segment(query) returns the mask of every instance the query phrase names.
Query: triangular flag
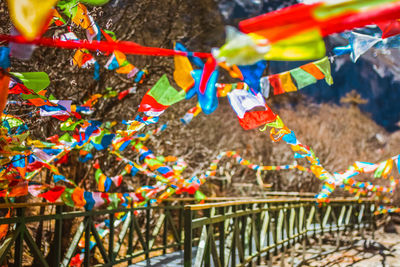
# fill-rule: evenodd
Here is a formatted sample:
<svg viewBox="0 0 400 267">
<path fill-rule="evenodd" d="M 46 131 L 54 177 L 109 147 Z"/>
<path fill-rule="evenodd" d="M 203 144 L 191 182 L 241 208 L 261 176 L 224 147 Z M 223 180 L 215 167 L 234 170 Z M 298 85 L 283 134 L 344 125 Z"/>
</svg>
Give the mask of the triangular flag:
<svg viewBox="0 0 400 267">
<path fill-rule="evenodd" d="M 58 0 L 49 0 L 45 1 L 37 0 L 8 0 L 8 5 L 11 19 L 14 25 L 23 36 L 28 40 L 32 40 L 42 34 L 50 21 L 52 17 L 53 11 L 54 6 Z"/>
<path fill-rule="evenodd" d="M 188 58 L 184 56 L 180 56 L 176 55 L 174 58 L 175 69 L 173 75 L 175 81 L 177 85 L 183 89 L 186 92 L 191 88 L 194 86 L 194 80 L 192 76 L 191 77 L 191 72 L 193 69 L 191 64 Z"/>
<path fill-rule="evenodd" d="M 331 69 L 330 62 L 328 58 L 329 57 L 325 57 L 319 61 L 313 62 L 325 76 L 325 80 L 329 86 L 333 84 L 333 79 L 331 75 Z"/>
<path fill-rule="evenodd" d="M 378 27 L 382 30 L 382 37 L 380 38 L 384 39 L 387 38 L 400 34 L 400 20 L 392 20 L 394 21 L 389 21 L 377 23 Z"/>
<path fill-rule="evenodd" d="M 153 87 L 153 88 L 148 91 L 147 94 L 152 97 L 159 103 L 165 106 L 169 106 L 178 102 L 184 99 L 184 94 L 181 93 L 183 92 L 178 92 L 176 89 L 171 86 L 165 73 L 159 80 Z"/>
<path fill-rule="evenodd" d="M 370 36 L 365 34 L 361 34 L 353 32 L 352 31 L 349 39 L 352 49 L 351 58 L 353 62 L 356 62 L 359 57 L 376 44 L 381 41 L 381 39 L 376 37 Z"/>
</svg>

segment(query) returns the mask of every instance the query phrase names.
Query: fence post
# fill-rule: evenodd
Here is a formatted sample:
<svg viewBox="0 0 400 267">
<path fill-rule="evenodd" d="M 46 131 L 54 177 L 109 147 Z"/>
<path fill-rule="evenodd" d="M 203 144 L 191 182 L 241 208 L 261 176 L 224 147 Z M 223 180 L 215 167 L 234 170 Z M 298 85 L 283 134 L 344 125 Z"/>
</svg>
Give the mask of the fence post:
<svg viewBox="0 0 400 267">
<path fill-rule="evenodd" d="M 206 238 L 204 252 L 204 266 L 206 267 L 210 267 L 211 247 L 210 237 L 209 235 L 210 227 L 214 227 L 213 226 L 208 224 L 207 226 L 206 224 Z M 210 218 L 211 214 L 211 210 L 209 209 L 205 209 L 204 212 L 204 216 Z"/>
<path fill-rule="evenodd" d="M 375 221 L 376 216 L 374 215 L 375 209 L 375 204 L 372 204 L 370 208 L 371 215 L 371 219 L 372 235 L 372 239 L 375 239 L 376 223 L 376 219 Z"/>
<path fill-rule="evenodd" d="M 266 242 L 267 242 L 266 246 L 269 248 L 266 253 L 265 257 L 265 261 L 268 265 L 268 266 L 272 265 L 271 260 L 271 251 L 270 247 L 271 241 L 271 236 L 272 232 L 271 225 L 272 217 L 271 208 L 271 204 L 265 204 L 264 207 L 268 207 L 264 216 L 266 216 L 268 215 L 267 228 L 268 231 L 264 234 L 266 234 Z M 264 218 L 265 221 L 265 217 Z"/>
<path fill-rule="evenodd" d="M 109 216 L 110 227 L 109 238 L 109 259 L 111 263 L 114 261 L 114 242 L 114 213 L 110 213 Z"/>
<path fill-rule="evenodd" d="M 134 212 L 133 205 L 131 205 L 130 210 L 131 219 L 129 227 L 128 244 L 128 250 L 127 250 L 129 255 L 131 255 L 133 252 L 133 243 L 134 225 L 134 220 L 135 220 L 134 216 L 135 216 Z M 128 263 L 128 265 L 130 265 L 132 264 L 132 260 L 129 260 Z"/>
<path fill-rule="evenodd" d="M 236 248 L 237 244 L 236 243 L 237 239 L 236 237 L 238 229 L 238 218 L 233 218 L 233 236 L 231 250 L 232 254 L 231 255 L 231 267 L 235 267 L 236 265 Z M 232 206 L 232 212 L 235 213 L 236 211 L 236 205 Z"/>
<path fill-rule="evenodd" d="M 20 267 L 21 265 L 22 267 L 23 248 L 24 232 L 26 228 L 22 226 L 21 231 L 18 235 L 15 242 L 15 249 L 14 262 L 14 266 Z M 21 222 L 16 224 L 16 228 L 14 229 L 19 229 L 19 228 L 21 224 L 25 224 L 24 216 L 25 210 L 25 208 L 17 208 L 16 211 L 17 217 L 22 218 L 22 220 Z"/>
<path fill-rule="evenodd" d="M 84 220 L 85 220 L 85 243 L 84 260 L 83 264 L 85 267 L 89 267 L 90 265 L 90 230 L 91 218 L 89 214 L 88 216 L 86 216 Z"/>
<path fill-rule="evenodd" d="M 145 234 L 146 242 L 146 249 L 145 253 L 146 263 L 147 266 L 150 266 L 150 254 L 149 256 L 150 251 L 149 247 L 150 239 L 150 211 L 151 206 L 150 202 L 147 203 L 146 212 L 146 226 L 145 224 L 146 230 Z"/>
<path fill-rule="evenodd" d="M 249 227 L 250 231 L 249 229 L 248 242 L 248 255 L 252 255 L 253 247 L 253 237 L 255 234 L 253 230 L 254 229 L 253 225 L 253 221 L 255 221 L 255 217 L 254 214 L 252 214 L 246 218 L 248 222 L 248 219 L 250 219 L 250 221 L 248 225 L 245 227 Z M 247 207 L 251 210 L 255 209 L 254 208 L 254 205 L 251 204 Z"/>
<path fill-rule="evenodd" d="M 246 237 L 245 239 L 246 234 L 247 216 L 243 215 L 245 216 L 241 216 L 241 223 L 240 234 L 241 238 L 239 240 L 240 244 L 241 242 L 241 247 L 243 255 L 245 255 L 246 247 L 246 243 L 245 245 Z M 247 204 L 244 204 L 240 206 L 240 207 L 242 211 L 246 211 Z M 240 257 L 241 254 L 239 254 L 239 262 L 242 263 Z"/>
<path fill-rule="evenodd" d="M 283 215 L 282 220 L 283 220 L 281 228 L 281 240 L 282 244 L 281 255 L 281 266 L 284 267 L 285 265 L 285 261 L 287 250 L 289 247 L 289 241 L 290 243 L 289 237 L 288 224 L 288 220 L 287 211 L 288 205 L 286 202 L 282 207 Z M 284 242 L 285 239 L 289 239 L 288 243 Z M 285 238 L 285 233 L 286 231 L 286 237 L 288 238 Z"/>
<path fill-rule="evenodd" d="M 165 216 L 164 221 L 163 238 L 163 254 L 165 255 L 167 251 L 166 248 L 168 241 L 167 243 L 168 235 L 168 220 L 167 216 Z M 167 206 L 165 204 L 164 209 L 164 214 L 165 214 L 167 210 Z M 179 225 L 181 220 L 179 217 Z"/>
<path fill-rule="evenodd" d="M 223 221 L 219 223 L 219 239 L 220 245 L 219 243 L 220 249 L 220 258 L 221 266 L 225 266 L 225 220 L 223 220 Z M 220 210 L 220 215 L 225 216 L 225 207 L 221 207 Z"/>
<path fill-rule="evenodd" d="M 184 267 L 191 267 L 192 265 L 192 212 L 190 208 L 191 207 L 185 207 L 184 214 Z"/>
<path fill-rule="evenodd" d="M 257 260 L 257 265 L 261 265 L 261 245 L 262 247 L 261 240 L 261 228 L 262 230 L 261 222 L 262 206 L 261 204 L 257 204 L 256 208 L 260 211 L 256 214 L 256 218 L 255 225 L 256 225 L 255 229 L 254 238 L 258 238 L 258 247 L 256 248 L 257 250 L 258 255 Z"/>
<path fill-rule="evenodd" d="M 273 233 L 272 234 L 274 242 L 274 254 L 275 256 L 278 255 L 278 247 L 277 242 L 278 238 L 277 231 L 277 221 L 278 217 L 277 216 L 278 210 L 276 209 L 273 212 L 272 228 L 271 229 Z M 273 208 L 277 208 L 278 205 L 274 205 L 276 206 Z"/>
<path fill-rule="evenodd" d="M 179 218 L 179 235 L 180 241 L 182 244 L 183 236 L 184 219 L 184 202 L 182 201 L 180 201 Z M 182 245 L 179 245 L 178 249 L 181 250 L 183 249 Z"/>
<path fill-rule="evenodd" d="M 59 266 L 61 262 L 61 255 L 62 235 L 62 212 L 63 206 L 61 205 L 57 205 L 56 208 L 56 214 L 60 217 L 56 219 L 55 224 L 55 231 L 54 236 L 56 249 L 55 247 L 55 256 L 54 263 L 57 265 L 55 266 Z"/>
<path fill-rule="evenodd" d="M 306 212 L 306 207 L 309 205 L 307 204 L 303 204 L 303 211 L 301 220 L 302 224 L 300 228 L 301 228 L 301 231 L 304 231 L 302 235 L 302 259 L 303 263 L 305 260 L 306 248 L 307 242 L 306 244 L 308 237 L 308 230 Z"/>
<path fill-rule="evenodd" d="M 321 255 L 323 251 L 322 244 L 322 237 L 324 233 L 324 229 L 323 222 L 321 219 L 322 215 L 322 209 L 324 209 L 324 207 L 320 207 L 317 209 L 316 218 L 316 222 L 319 222 L 320 228 L 320 233 L 318 237 L 319 253 L 319 255 Z"/>
</svg>

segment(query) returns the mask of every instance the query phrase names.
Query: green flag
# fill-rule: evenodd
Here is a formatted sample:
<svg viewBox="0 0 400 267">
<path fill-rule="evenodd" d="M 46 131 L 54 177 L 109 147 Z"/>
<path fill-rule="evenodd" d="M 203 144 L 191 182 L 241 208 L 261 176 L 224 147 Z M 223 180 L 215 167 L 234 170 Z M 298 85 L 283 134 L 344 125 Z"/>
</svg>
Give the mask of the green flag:
<svg viewBox="0 0 400 267">
<path fill-rule="evenodd" d="M 68 120 L 60 124 L 60 129 L 63 131 L 73 131 L 76 127 L 78 125 L 84 122 L 84 120 L 79 120 L 75 122 L 70 118 Z"/>
<path fill-rule="evenodd" d="M 205 199 L 207 197 L 199 190 L 196 191 L 194 196 L 197 201 L 201 201 Z"/>
<path fill-rule="evenodd" d="M 375 170 L 374 174 L 374 178 L 379 178 L 381 177 L 386 165 L 386 161 L 381 163 L 380 163 L 377 169 Z"/>
<path fill-rule="evenodd" d="M 185 91 L 178 92 L 176 89 L 171 86 L 165 73 L 151 89 L 148 93 L 148 95 L 152 96 L 158 103 L 163 105 L 165 106 L 169 106 L 182 100 L 185 98 Z"/>
<path fill-rule="evenodd" d="M 71 196 L 74 190 L 73 188 L 65 188 L 65 191 L 62 193 L 61 198 L 64 203 L 68 206 L 74 207 L 75 206 L 74 201 L 73 201 Z"/>
<path fill-rule="evenodd" d="M 313 63 L 320 69 L 320 70 L 325 76 L 325 80 L 329 86 L 333 84 L 333 79 L 331 75 L 331 68 L 330 63 L 328 57 L 324 57 L 324 58 Z"/>
<path fill-rule="evenodd" d="M 49 86 L 50 82 L 48 75 L 44 72 L 29 72 L 23 73 L 11 72 L 11 74 L 21 80 L 26 87 L 36 92 L 37 93 Z"/>
<path fill-rule="evenodd" d="M 109 2 L 109 0 L 81 0 L 81 2 L 86 3 L 90 5 L 94 5 L 96 6 L 103 5 Z"/>
<path fill-rule="evenodd" d="M 296 68 L 292 70 L 290 70 L 290 73 L 296 82 L 298 89 L 300 89 L 317 82 L 317 80 L 315 77 L 304 70 L 300 68 Z"/>
</svg>

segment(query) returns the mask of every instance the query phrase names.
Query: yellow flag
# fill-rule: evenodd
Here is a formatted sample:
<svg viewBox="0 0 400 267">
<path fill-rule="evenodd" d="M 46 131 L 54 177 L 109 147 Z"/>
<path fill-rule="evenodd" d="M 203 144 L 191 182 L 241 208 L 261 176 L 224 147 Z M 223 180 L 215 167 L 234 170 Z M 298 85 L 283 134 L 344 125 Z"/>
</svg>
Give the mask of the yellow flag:
<svg viewBox="0 0 400 267">
<path fill-rule="evenodd" d="M 188 58 L 184 56 L 180 56 L 176 55 L 178 56 L 174 56 L 175 69 L 173 75 L 175 81 L 177 85 L 187 92 L 194 84 L 194 80 L 192 76 L 191 77 L 191 72 L 193 69 L 190 62 Z"/>
<path fill-rule="evenodd" d="M 84 29 L 88 29 L 91 25 L 90 18 L 89 20 L 87 8 L 82 4 L 80 2 L 77 6 L 77 11 L 75 15 L 72 19 L 72 23 L 73 22 Z"/>
<path fill-rule="evenodd" d="M 285 91 L 286 92 L 292 92 L 297 91 L 297 87 L 294 84 L 291 77 L 290 72 L 285 72 L 280 74 L 279 73 L 280 80 L 281 78 L 282 87 Z"/>
<path fill-rule="evenodd" d="M 9 8 L 10 16 L 14 25 L 21 34 L 28 40 L 33 40 L 41 34 L 43 30 L 50 18 L 52 14 L 52 9 L 58 0 L 8 0 L 8 4 Z"/>
<path fill-rule="evenodd" d="M 277 42 L 271 45 L 270 50 L 265 54 L 264 58 L 267 60 L 291 60 L 295 61 L 300 60 L 312 60 L 319 59 L 325 56 L 326 52 L 325 44 L 318 30 L 311 30 L 294 36 L 290 38 Z"/>
</svg>

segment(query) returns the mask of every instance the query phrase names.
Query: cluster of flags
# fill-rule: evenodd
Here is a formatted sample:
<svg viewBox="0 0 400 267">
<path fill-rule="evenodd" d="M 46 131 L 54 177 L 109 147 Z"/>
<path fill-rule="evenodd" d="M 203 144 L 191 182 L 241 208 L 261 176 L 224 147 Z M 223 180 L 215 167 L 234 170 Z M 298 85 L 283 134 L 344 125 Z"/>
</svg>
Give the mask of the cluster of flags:
<svg viewBox="0 0 400 267">
<path fill-rule="evenodd" d="M 296 91 L 312 84 L 316 84 L 317 80 L 325 79 L 328 85 L 333 85 L 333 80 L 331 74 L 331 70 L 330 63 L 328 57 L 324 57 L 323 59 L 313 62 L 304 65 L 289 71 L 281 73 L 268 76 L 268 80 L 270 85 L 273 89 L 273 94 L 276 95 L 288 92 Z M 265 86 L 263 92 L 265 93 L 269 91 L 267 86 Z M 269 84 L 264 82 L 263 85 L 268 85 Z"/>
<path fill-rule="evenodd" d="M 67 2 L 60 2 L 57 6 L 67 17 L 71 18 L 72 23 L 73 23 L 86 31 L 86 37 L 89 42 L 96 41 L 101 41 L 102 35 L 108 42 L 112 43 L 117 42 L 116 37 L 114 32 L 100 28 L 88 11 L 85 5 L 76 1 L 71 1 Z M 125 54 L 119 51 L 115 50 L 110 56 L 104 67 L 108 70 L 117 71 L 115 73 L 126 74 L 129 79 L 134 78 L 134 83 L 142 83 L 148 73 L 147 70 L 140 70 L 128 61 Z M 72 65 L 82 68 L 89 68 L 94 65 L 94 80 L 100 80 L 100 65 L 90 51 L 86 49 L 77 49 L 71 61 Z M 66 22 L 57 10 L 53 8 L 53 15 L 52 20 L 56 26 L 65 26 Z M 79 41 L 79 40 L 75 33 L 74 34 L 68 26 L 68 32 L 59 36 L 60 39 L 66 41 Z"/>
<path fill-rule="evenodd" d="M 218 163 L 223 156 L 234 157 L 238 163 L 257 171 L 295 169 L 310 172 L 324 182 L 321 193 L 316 198 L 324 202 L 338 185 L 356 193 L 363 192 L 392 192 L 399 181 L 389 176 L 390 187 L 378 186 L 368 182 L 356 182 L 353 178 L 356 174 L 374 172 L 374 177 L 388 178 L 398 157 L 373 166 L 367 163 L 358 163 L 343 173 L 330 173 L 323 167 L 311 148 L 301 143 L 292 130 L 286 127 L 280 117 L 269 108 L 265 100 L 268 96 L 296 91 L 323 79 L 330 85 L 333 81 L 324 43 L 322 36 L 375 22 L 383 31 L 382 39 L 398 33 L 398 21 L 395 15 L 400 9 L 400 4 L 390 0 L 334 3 L 300 4 L 241 22 L 238 30 L 228 26 L 226 44 L 208 54 L 204 54 L 205 63 L 199 58 L 200 54 L 190 53 L 182 44 L 176 43 L 173 51 L 143 47 L 139 45 L 117 41 L 114 33 L 100 28 L 83 4 L 75 1 L 61 1 L 57 6 L 72 22 L 86 31 L 87 42 L 75 51 L 71 64 L 84 68 L 94 65 L 95 79 L 99 79 L 100 66 L 92 54 L 94 43 L 108 48 L 103 53 L 110 57 L 104 68 L 126 75 L 137 83 L 141 82 L 147 73 L 137 68 L 127 60 L 125 52 L 135 50 L 147 54 L 174 56 L 175 70 L 172 77 L 181 90 L 176 90 L 169 81 L 167 75 L 163 75 L 152 88 L 147 91 L 139 106 L 140 115 L 129 121 L 123 121 L 127 130 L 112 131 L 115 122 L 104 123 L 96 120 L 83 119 L 81 114 L 90 115 L 98 99 L 122 98 L 137 91 L 135 86 L 120 92 L 108 88 L 104 94 L 95 94 L 81 105 L 75 105 L 69 100 L 57 100 L 52 95 L 45 97 L 50 81 L 46 73 L 38 72 L 27 73 L 9 72 L 9 50 L 4 48 L 0 49 L 1 76 L 1 101 L 8 93 L 18 95 L 29 105 L 37 107 L 41 116 L 50 116 L 61 121 L 59 130 L 71 132 L 52 136 L 45 141 L 31 140 L 29 130 L 22 119 L 8 115 L 3 117 L 0 135 L 1 146 L 0 197 L 12 197 L 30 194 L 53 202 L 61 198 L 67 205 L 89 209 L 103 206 L 114 207 L 121 205 L 143 205 L 149 201 L 159 201 L 172 195 L 187 192 L 201 199 L 205 196 L 198 190 L 208 177 L 215 175 Z M 150 137 L 166 128 L 141 135 L 137 133 L 147 126 L 158 122 L 160 116 L 169 106 L 197 95 L 197 105 L 188 111 L 182 119 L 186 125 L 201 112 L 211 114 L 218 106 L 218 98 L 227 97 L 243 129 L 252 129 L 260 126 L 271 127 L 270 136 L 274 142 L 283 141 L 290 145 L 295 159 L 306 159 L 310 165 L 309 169 L 300 165 L 264 166 L 253 164 L 233 152 L 223 152 L 212 162 L 208 171 L 198 176 L 183 178 L 182 173 L 188 164 L 178 158 L 157 156 L 142 143 Z M 56 164 L 67 163 L 71 150 L 78 150 L 80 162 L 92 161 L 94 151 L 107 151 L 126 164 L 120 174 L 108 177 L 95 161 L 95 178 L 98 192 L 86 191 L 61 174 Z M 52 21 L 57 25 L 66 25 L 65 20 L 53 7 L 57 1 L 51 1 L 42 7 L 29 18 L 20 11 L 14 1 L 10 1 L 10 11 L 14 16 L 14 24 L 27 40 L 41 41 L 38 37 Z M 155 183 L 145 185 L 130 193 L 110 193 L 111 186 L 120 187 L 124 175 L 141 173 L 155 179 Z M 283 73 L 264 76 L 268 60 L 318 60 Z M 350 46 L 333 50 L 338 54 L 352 53 L 355 60 L 367 47 L 378 45 L 378 41 L 353 33 Z M 54 186 L 37 183 L 32 180 L 43 168 L 48 168 L 53 175 Z M 81 41 L 70 31 L 60 36 L 55 44 L 64 45 L 73 43 L 77 45 Z M 231 77 L 241 81 L 233 84 L 218 83 L 219 75 L 224 69 Z M 139 155 L 140 165 L 121 155 L 128 146 Z"/>
</svg>

